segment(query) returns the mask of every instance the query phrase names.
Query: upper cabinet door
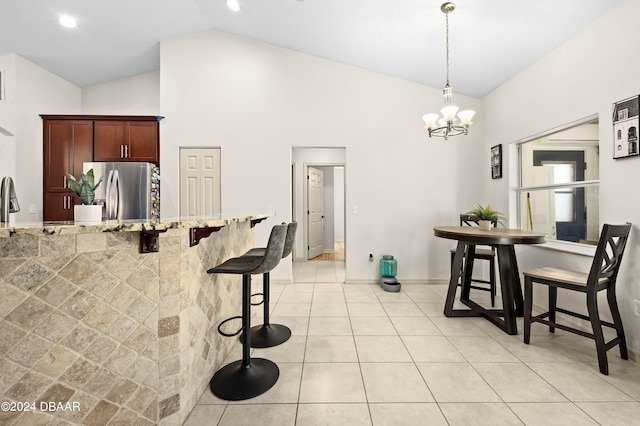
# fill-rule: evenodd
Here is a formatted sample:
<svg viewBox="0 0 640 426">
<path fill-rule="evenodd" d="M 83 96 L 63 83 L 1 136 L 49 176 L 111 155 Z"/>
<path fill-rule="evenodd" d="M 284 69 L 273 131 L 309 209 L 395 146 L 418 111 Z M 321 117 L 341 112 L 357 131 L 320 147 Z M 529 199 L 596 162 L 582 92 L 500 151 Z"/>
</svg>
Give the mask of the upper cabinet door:
<svg viewBox="0 0 640 426">
<path fill-rule="evenodd" d="M 158 121 L 127 121 L 128 136 L 126 154 L 127 161 L 142 161 L 155 163 L 157 166 L 159 163 L 159 146 Z"/>
<path fill-rule="evenodd" d="M 70 162 L 71 166 L 71 170 L 68 171 L 78 179 L 83 171 L 83 163 L 93 161 L 93 121 L 85 120 L 74 120 L 70 122 L 71 141 L 72 141 Z"/>
<path fill-rule="evenodd" d="M 157 121 L 132 121 L 96 120 L 94 126 L 94 161 L 144 161 L 159 164 L 159 134 Z"/>
<path fill-rule="evenodd" d="M 126 121 L 102 121 L 96 120 L 94 123 L 94 161 L 124 161 L 125 157 L 126 133 Z"/>
<path fill-rule="evenodd" d="M 84 162 L 93 160 L 93 122 L 82 120 L 44 120 L 44 145 L 43 149 L 44 161 L 44 192 L 67 192 L 68 186 L 66 171 L 79 178 Z"/>
<path fill-rule="evenodd" d="M 71 135 L 70 128 L 70 122 L 65 120 L 45 120 L 43 132 L 44 144 L 43 149 L 44 171 L 44 191 L 67 192 L 66 177 L 65 172 L 70 170 Z"/>
</svg>

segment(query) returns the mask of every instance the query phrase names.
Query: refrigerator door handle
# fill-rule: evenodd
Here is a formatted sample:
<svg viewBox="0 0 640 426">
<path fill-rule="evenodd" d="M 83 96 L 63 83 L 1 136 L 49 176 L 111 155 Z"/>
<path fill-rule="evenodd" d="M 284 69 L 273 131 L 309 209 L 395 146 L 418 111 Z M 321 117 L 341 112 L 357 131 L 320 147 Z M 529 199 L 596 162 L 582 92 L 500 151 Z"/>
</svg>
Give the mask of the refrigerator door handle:
<svg viewBox="0 0 640 426">
<path fill-rule="evenodd" d="M 114 219 L 118 219 L 120 210 L 120 188 L 119 175 L 118 170 L 113 170 L 113 203 Z"/>
<path fill-rule="evenodd" d="M 106 213 L 106 217 L 107 221 L 112 219 L 112 215 L 111 213 L 112 207 L 111 192 L 112 188 L 113 170 L 110 170 L 107 178 L 106 187 L 105 199 L 106 207 L 105 205 Z"/>
</svg>

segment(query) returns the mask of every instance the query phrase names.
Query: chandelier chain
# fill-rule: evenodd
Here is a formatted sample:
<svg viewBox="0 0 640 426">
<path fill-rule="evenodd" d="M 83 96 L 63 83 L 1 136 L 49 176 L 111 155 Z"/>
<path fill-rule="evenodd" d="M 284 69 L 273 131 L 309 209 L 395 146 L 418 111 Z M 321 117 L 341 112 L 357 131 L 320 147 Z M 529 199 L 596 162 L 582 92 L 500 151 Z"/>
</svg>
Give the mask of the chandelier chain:
<svg viewBox="0 0 640 426">
<path fill-rule="evenodd" d="M 449 18 L 448 20 L 449 13 L 445 13 L 446 19 L 446 86 L 449 87 Z"/>
</svg>

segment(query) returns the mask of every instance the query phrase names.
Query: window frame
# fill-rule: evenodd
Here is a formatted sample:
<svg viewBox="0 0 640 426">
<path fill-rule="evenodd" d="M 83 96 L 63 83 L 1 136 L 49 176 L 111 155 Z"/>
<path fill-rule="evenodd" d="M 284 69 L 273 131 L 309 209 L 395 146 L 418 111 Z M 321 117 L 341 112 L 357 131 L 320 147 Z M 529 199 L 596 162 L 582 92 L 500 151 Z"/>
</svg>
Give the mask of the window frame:
<svg viewBox="0 0 640 426">
<path fill-rule="evenodd" d="M 517 224 L 518 229 L 523 229 L 522 216 L 523 208 L 526 208 L 522 204 L 522 194 L 530 191 L 543 190 L 553 190 L 569 188 L 585 188 L 595 186 L 600 187 L 600 179 L 595 179 L 579 181 L 574 181 L 570 183 L 553 184 L 526 186 L 522 186 L 523 175 L 522 158 L 522 147 L 525 143 L 530 142 L 576 127 L 596 121 L 600 122 L 598 114 L 594 114 L 557 127 L 550 129 L 517 141 L 514 144 L 517 151 L 517 187 L 513 188 L 514 194 L 516 198 Z M 555 238 L 540 246 L 543 247 L 585 255 L 592 255 L 595 251 L 595 247 L 590 244 L 563 240 L 559 240 Z M 597 227 L 600 228 L 600 222 Z"/>
</svg>

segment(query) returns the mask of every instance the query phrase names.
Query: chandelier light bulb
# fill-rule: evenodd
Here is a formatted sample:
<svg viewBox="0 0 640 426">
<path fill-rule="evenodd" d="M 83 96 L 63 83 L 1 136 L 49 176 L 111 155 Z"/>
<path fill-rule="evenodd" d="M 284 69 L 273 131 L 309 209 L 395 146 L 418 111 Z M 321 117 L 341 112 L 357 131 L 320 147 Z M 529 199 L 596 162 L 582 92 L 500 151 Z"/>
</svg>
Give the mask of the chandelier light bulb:
<svg viewBox="0 0 640 426">
<path fill-rule="evenodd" d="M 444 107 L 441 109 L 441 114 L 442 114 L 445 121 L 446 122 L 451 122 L 455 121 L 456 117 L 456 115 L 459 109 L 457 106 L 453 105 L 449 105 Z"/>
<path fill-rule="evenodd" d="M 463 110 L 458 113 L 458 117 L 460 120 L 460 125 L 464 126 L 468 126 L 474 123 L 471 121 L 476 112 L 472 110 Z"/>
<path fill-rule="evenodd" d="M 429 129 L 435 127 L 436 123 L 439 119 L 439 115 L 434 113 L 430 113 L 432 114 L 426 114 L 422 117 L 425 123 L 425 128 Z"/>
</svg>

